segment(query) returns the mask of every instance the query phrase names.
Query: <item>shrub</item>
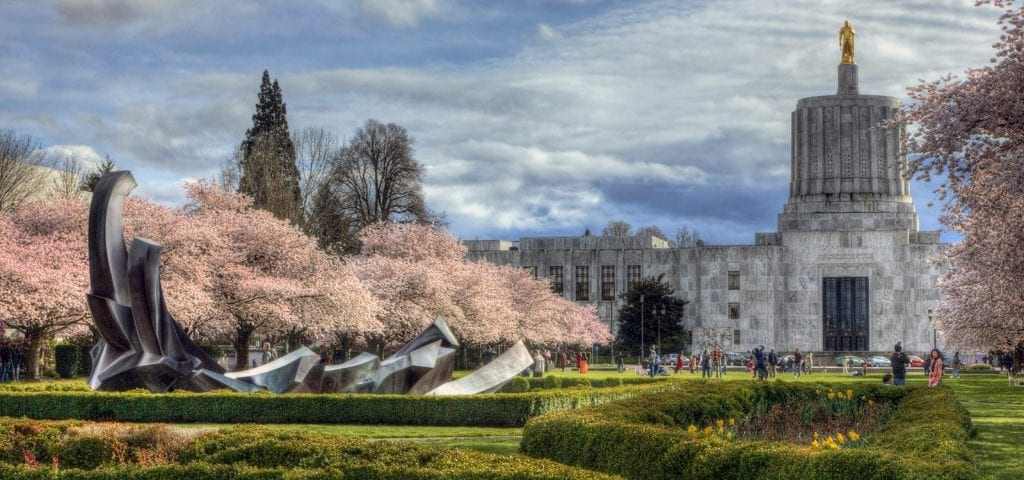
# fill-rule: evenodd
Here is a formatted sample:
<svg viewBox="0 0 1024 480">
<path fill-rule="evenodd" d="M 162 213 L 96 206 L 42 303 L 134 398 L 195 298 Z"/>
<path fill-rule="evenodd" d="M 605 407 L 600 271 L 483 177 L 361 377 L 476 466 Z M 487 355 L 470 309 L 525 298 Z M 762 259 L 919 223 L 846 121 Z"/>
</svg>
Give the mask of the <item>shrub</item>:
<svg viewBox="0 0 1024 480">
<path fill-rule="evenodd" d="M 826 386 L 811 384 L 693 382 L 681 389 L 650 394 L 569 412 L 559 412 L 531 419 L 524 430 L 521 449 L 524 454 L 637 479 L 660 478 L 842 478 L 850 480 L 876 478 L 944 478 L 967 479 L 977 476 L 966 442 L 971 430 L 969 417 L 948 389 L 886 389 L 876 386 L 857 386 L 845 401 L 821 399 Z M 715 419 L 750 418 L 771 410 L 773 405 L 806 405 L 838 417 L 849 414 L 846 403 L 866 402 L 865 398 L 893 405 L 886 421 L 855 446 L 834 451 L 790 443 L 740 439 L 718 434 L 688 431 L 687 425 L 710 425 Z"/>
<path fill-rule="evenodd" d="M 79 347 L 74 345 L 62 344 L 55 346 L 55 352 L 56 370 L 60 377 L 65 379 L 72 378 L 77 374 L 79 358 Z"/>
<path fill-rule="evenodd" d="M 91 346 L 79 346 L 78 359 L 78 370 L 79 374 L 89 376 L 92 371 L 92 365 Z"/>
<path fill-rule="evenodd" d="M 543 389 L 556 389 L 562 387 L 562 382 L 560 378 L 553 375 L 549 375 L 543 379 Z"/>
<path fill-rule="evenodd" d="M 579 469 L 544 460 L 504 456 L 465 450 L 396 442 L 361 440 L 309 432 L 272 430 L 250 426 L 240 426 L 205 434 L 190 440 L 179 456 L 179 463 L 148 467 L 136 459 L 124 459 L 110 464 L 108 454 L 117 457 L 117 448 L 111 448 L 113 438 L 83 437 L 63 443 L 63 449 L 53 452 L 61 458 L 60 469 L 47 468 L 47 462 L 40 462 L 42 467 L 30 468 L 19 461 L 0 463 L 0 478 L 7 480 L 38 479 L 74 479 L 78 480 L 135 479 L 189 480 L 204 479 L 429 479 L 519 480 L 524 479 L 613 480 L 619 477 Z M 110 431 L 110 426 L 86 425 L 84 429 L 90 431 Z M 43 431 L 51 427 L 38 422 L 34 427 Z M 121 440 L 126 436 L 115 432 Z"/>
<path fill-rule="evenodd" d="M 91 392 L 82 384 L 61 385 L 57 388 L 71 388 L 77 390 L 56 392 L 33 390 L 0 392 L 0 415 L 41 419 L 113 420 L 134 422 L 273 423 L 335 423 L 413 425 L 522 426 L 529 418 L 549 412 L 577 408 L 635 396 L 647 392 L 678 388 L 679 382 L 659 382 L 647 384 L 598 389 L 562 389 L 540 390 L 521 393 L 448 396 L 375 395 L 363 394 L 246 394 L 224 391 L 200 393 L 180 392 L 169 394 L 153 394 L 143 391 L 121 392 Z"/>
<path fill-rule="evenodd" d="M 529 381 L 525 377 L 517 376 L 512 379 L 508 384 L 507 392 L 512 393 L 518 393 L 525 392 L 529 390 L 531 386 Z"/>
</svg>

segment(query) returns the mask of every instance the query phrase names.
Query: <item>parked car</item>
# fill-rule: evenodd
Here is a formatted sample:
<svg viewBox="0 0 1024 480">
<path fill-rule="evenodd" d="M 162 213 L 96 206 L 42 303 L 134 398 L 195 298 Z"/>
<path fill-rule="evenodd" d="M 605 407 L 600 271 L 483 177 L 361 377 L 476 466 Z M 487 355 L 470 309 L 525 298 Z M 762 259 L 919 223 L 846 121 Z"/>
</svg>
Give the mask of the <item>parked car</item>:
<svg viewBox="0 0 1024 480">
<path fill-rule="evenodd" d="M 724 352 L 725 360 L 726 365 L 737 366 L 746 366 L 748 361 L 749 356 L 734 352 Z"/>
<path fill-rule="evenodd" d="M 675 353 L 672 353 L 661 356 L 661 362 L 663 365 L 674 366 L 679 358 L 679 354 Z M 688 359 L 684 355 L 683 359 L 684 367 L 688 365 Z"/>
<path fill-rule="evenodd" d="M 910 362 L 910 367 L 923 367 L 924 363 L 924 361 L 921 357 L 914 355 L 909 355 L 908 358 Z"/>
<path fill-rule="evenodd" d="M 851 367 L 861 367 L 866 361 L 862 358 L 857 356 L 851 355 L 845 355 L 843 356 L 837 357 L 835 362 L 837 366 L 843 366 L 849 360 Z"/>
<path fill-rule="evenodd" d="M 870 356 L 865 359 L 865 363 L 867 363 L 869 367 L 891 367 L 891 362 L 888 358 L 881 356 Z"/>
</svg>

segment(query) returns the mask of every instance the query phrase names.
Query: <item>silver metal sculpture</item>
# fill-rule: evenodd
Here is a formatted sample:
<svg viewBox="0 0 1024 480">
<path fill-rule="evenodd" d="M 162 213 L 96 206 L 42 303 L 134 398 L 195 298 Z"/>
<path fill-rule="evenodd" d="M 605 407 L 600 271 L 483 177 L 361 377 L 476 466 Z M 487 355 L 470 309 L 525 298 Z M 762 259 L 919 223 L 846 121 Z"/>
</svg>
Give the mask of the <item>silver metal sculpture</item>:
<svg viewBox="0 0 1024 480">
<path fill-rule="evenodd" d="M 485 393 L 492 393 L 497 391 L 506 383 L 521 372 L 533 364 L 534 360 L 521 340 L 511 348 L 481 368 L 462 378 L 441 385 L 427 393 L 427 395 L 459 395 Z"/>
<path fill-rule="evenodd" d="M 374 354 L 364 353 L 340 365 L 324 365 L 318 354 L 305 347 L 253 369 L 228 373 L 187 336 L 167 309 L 160 280 L 159 261 L 161 246 L 147 239 L 134 238 L 130 248 L 125 246 L 122 221 L 124 199 L 138 185 L 129 171 L 107 173 L 99 181 L 93 194 L 89 217 L 88 244 L 91 290 L 86 297 L 101 341 L 91 350 L 93 366 L 88 383 L 95 390 L 122 390 L 145 388 L 153 392 L 166 392 L 176 389 L 199 391 L 226 389 L 250 393 L 260 391 L 275 392 L 418 394 L 443 395 L 494 392 L 534 361 L 521 342 L 477 371 L 459 380 L 452 381 L 459 343 L 442 317 L 438 317 L 419 335 L 382 362 Z"/>
</svg>

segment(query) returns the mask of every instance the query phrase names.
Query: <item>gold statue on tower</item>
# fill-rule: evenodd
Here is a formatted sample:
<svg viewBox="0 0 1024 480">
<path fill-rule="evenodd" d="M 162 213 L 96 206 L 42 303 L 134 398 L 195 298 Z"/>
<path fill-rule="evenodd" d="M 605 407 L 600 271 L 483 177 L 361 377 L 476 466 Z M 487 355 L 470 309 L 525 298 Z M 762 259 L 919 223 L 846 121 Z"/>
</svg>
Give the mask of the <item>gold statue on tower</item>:
<svg viewBox="0 0 1024 480">
<path fill-rule="evenodd" d="M 839 31 L 839 39 L 842 57 L 841 64 L 854 64 L 854 40 L 855 32 L 852 26 L 847 19 Z"/>
</svg>

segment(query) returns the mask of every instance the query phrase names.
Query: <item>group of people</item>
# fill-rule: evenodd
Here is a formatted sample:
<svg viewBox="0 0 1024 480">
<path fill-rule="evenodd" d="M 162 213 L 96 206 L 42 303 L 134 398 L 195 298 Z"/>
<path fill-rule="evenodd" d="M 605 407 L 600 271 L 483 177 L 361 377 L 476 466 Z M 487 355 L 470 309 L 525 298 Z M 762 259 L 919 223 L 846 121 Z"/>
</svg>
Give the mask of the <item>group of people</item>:
<svg viewBox="0 0 1024 480">
<path fill-rule="evenodd" d="M 903 350 L 901 342 L 897 342 L 894 348 L 894 352 L 890 358 L 892 373 L 887 373 L 883 378 L 883 383 L 887 385 L 894 385 L 901 386 L 906 384 L 906 379 L 907 369 L 910 364 L 910 359 Z M 924 371 L 928 378 L 928 387 L 935 387 L 941 384 L 943 373 L 943 355 L 936 347 L 929 352 L 924 365 Z M 955 353 L 953 361 L 953 365 L 959 365 L 959 352 Z M 960 375 L 957 368 L 956 378 Z"/>
<path fill-rule="evenodd" d="M 20 372 L 25 360 L 26 345 L 21 341 L 16 341 L 5 339 L 0 339 L 0 381 L 4 382 L 20 380 Z"/>
</svg>

